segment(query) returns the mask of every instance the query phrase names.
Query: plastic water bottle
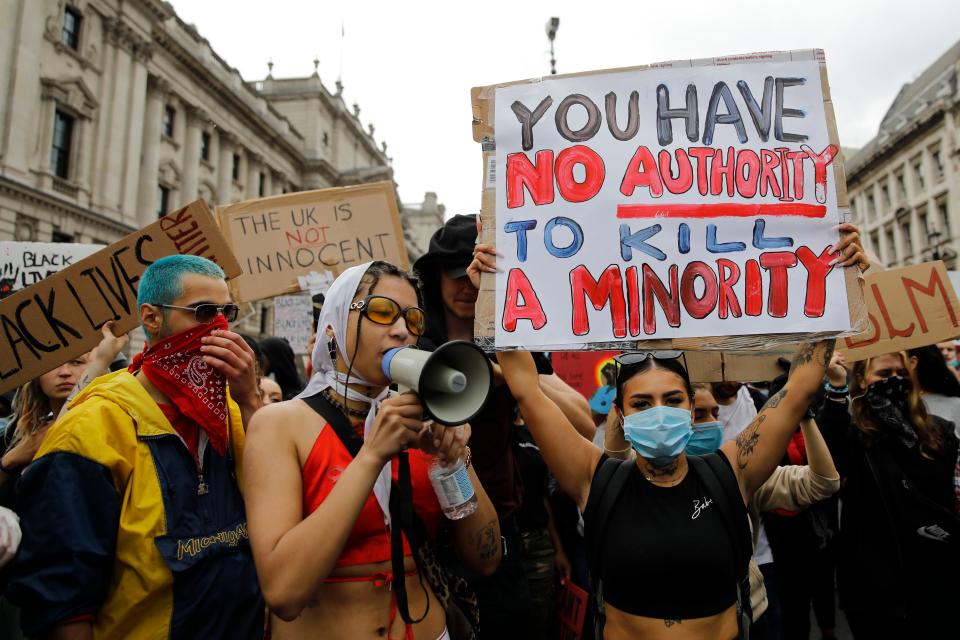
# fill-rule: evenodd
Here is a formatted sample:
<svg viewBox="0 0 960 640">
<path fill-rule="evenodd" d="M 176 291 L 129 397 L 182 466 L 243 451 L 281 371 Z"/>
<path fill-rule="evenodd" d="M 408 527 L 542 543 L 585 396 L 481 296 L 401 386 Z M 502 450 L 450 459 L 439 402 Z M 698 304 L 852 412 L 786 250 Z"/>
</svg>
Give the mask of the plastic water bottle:
<svg viewBox="0 0 960 640">
<path fill-rule="evenodd" d="M 457 520 L 467 517 L 476 511 L 478 504 L 478 500 L 467 467 L 462 460 L 457 460 L 450 466 L 445 466 L 439 459 L 435 457 L 430 467 L 428 474 L 444 514 L 448 519 Z"/>
</svg>

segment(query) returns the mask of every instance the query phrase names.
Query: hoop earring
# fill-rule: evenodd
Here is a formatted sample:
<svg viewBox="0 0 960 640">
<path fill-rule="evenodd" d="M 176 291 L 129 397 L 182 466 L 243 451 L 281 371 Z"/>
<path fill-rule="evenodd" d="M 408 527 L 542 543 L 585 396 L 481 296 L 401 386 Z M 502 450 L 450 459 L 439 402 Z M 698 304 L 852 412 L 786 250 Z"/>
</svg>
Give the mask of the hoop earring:
<svg viewBox="0 0 960 640">
<path fill-rule="evenodd" d="M 331 362 L 335 364 L 336 361 L 337 347 L 335 338 L 331 338 L 328 344 L 328 353 L 330 357 Z"/>
</svg>

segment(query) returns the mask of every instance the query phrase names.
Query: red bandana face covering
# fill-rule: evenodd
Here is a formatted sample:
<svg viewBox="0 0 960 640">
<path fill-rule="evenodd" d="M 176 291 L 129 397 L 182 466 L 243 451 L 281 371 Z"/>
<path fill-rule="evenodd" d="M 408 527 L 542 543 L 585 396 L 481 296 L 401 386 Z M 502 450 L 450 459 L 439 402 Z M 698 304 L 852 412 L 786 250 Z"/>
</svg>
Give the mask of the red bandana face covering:
<svg viewBox="0 0 960 640">
<path fill-rule="evenodd" d="M 227 440 L 226 427 L 227 414 L 225 377 L 205 361 L 201 351 L 202 339 L 217 330 L 228 330 L 228 324 L 222 315 L 218 315 L 211 323 L 195 327 L 169 337 L 160 339 L 136 355 L 129 369 L 131 373 L 141 370 L 150 382 L 173 402 L 179 411 L 205 431 L 214 450 L 222 456 L 226 453 Z"/>
</svg>

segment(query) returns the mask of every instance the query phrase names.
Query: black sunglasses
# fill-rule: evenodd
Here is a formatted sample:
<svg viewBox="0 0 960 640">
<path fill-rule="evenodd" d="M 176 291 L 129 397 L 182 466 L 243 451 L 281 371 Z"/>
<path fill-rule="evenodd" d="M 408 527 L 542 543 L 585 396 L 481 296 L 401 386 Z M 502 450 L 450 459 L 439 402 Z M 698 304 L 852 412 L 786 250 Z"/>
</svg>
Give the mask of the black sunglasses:
<svg viewBox="0 0 960 640">
<path fill-rule="evenodd" d="M 194 317 L 197 322 L 203 324 L 207 324 L 213 321 L 218 314 L 222 314 L 227 322 L 232 322 L 237 319 L 239 312 L 239 306 L 231 303 L 222 305 L 218 305 L 210 303 L 203 303 L 197 305 L 188 307 L 160 304 L 156 304 L 156 307 L 176 309 L 193 312 Z"/>
<path fill-rule="evenodd" d="M 619 354 L 613 358 L 618 365 L 623 366 L 637 364 L 643 362 L 649 358 L 657 360 L 674 360 L 682 356 L 683 352 L 679 350 L 658 350 L 656 351 L 651 351 L 624 353 Z"/>
<path fill-rule="evenodd" d="M 403 317 L 408 331 L 415 336 L 420 337 L 425 333 L 426 323 L 425 312 L 419 307 L 413 307 L 401 308 L 397 302 L 385 296 L 367 295 L 364 299 L 351 304 L 349 309 L 360 311 L 362 315 L 377 324 L 389 326 L 396 322 L 399 317 Z"/>
</svg>

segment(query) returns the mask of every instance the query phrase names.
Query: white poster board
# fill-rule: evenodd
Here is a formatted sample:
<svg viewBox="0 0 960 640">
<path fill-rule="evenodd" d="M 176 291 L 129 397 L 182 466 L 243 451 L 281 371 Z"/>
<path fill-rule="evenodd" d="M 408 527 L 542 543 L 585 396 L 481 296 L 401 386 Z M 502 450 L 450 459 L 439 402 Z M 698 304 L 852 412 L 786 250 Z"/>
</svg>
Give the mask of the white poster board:
<svg viewBox="0 0 960 640">
<path fill-rule="evenodd" d="M 274 307 L 274 335 L 288 340 L 295 354 L 307 354 L 309 341 L 313 330 L 313 304 L 310 295 L 290 295 L 273 297 Z"/>
<path fill-rule="evenodd" d="M 102 249 L 103 245 L 71 243 L 55 243 L 0 241 L 0 300 L 43 279 Z"/>
<path fill-rule="evenodd" d="M 578 349 L 645 340 L 771 334 L 840 333 L 852 329 L 844 271 L 829 266 L 843 216 L 838 204 L 838 153 L 820 52 L 806 51 L 733 58 L 667 63 L 640 69 L 616 70 L 496 86 L 492 105 L 495 145 L 493 183 L 498 258 L 493 316 L 496 348 Z"/>
</svg>

